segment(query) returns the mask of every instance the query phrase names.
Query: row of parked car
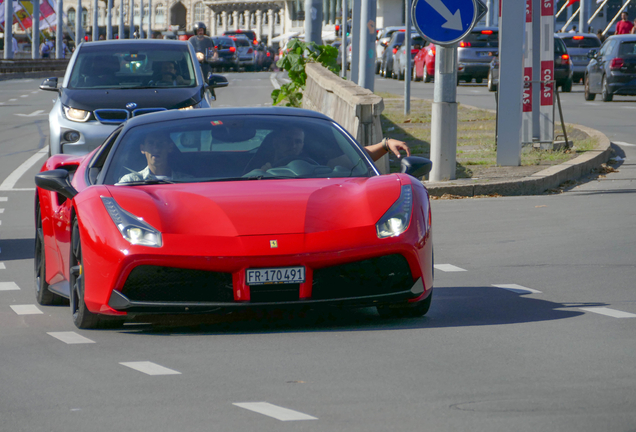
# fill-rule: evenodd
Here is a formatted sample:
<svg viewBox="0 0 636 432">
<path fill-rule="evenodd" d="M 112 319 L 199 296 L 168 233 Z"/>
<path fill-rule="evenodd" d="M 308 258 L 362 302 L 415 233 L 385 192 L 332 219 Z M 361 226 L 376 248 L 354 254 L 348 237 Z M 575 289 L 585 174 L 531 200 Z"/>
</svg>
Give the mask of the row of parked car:
<svg viewBox="0 0 636 432">
<path fill-rule="evenodd" d="M 263 44 L 258 42 L 254 31 L 246 30 L 240 30 L 236 31 L 227 31 L 221 36 L 211 36 L 214 42 L 218 57 L 215 61 L 207 61 L 210 65 L 218 70 L 229 70 L 238 71 L 241 67 L 246 71 L 254 71 L 269 70 L 274 62 L 276 52 L 273 48 L 269 48 Z"/>
<path fill-rule="evenodd" d="M 585 86 L 585 100 L 594 100 L 596 94 L 602 94 L 602 101 L 611 101 L 614 94 L 627 95 L 636 95 L 636 35 L 623 35 L 609 37 L 603 44 L 595 34 L 569 33 L 557 33 L 554 37 L 554 77 L 557 87 L 564 92 L 571 92 L 573 83 L 583 82 Z M 425 41 L 413 27 L 411 30 L 410 71 L 407 71 L 407 56 L 405 43 L 406 31 L 405 27 L 389 27 L 379 32 L 376 47 L 376 73 L 388 78 L 403 79 L 407 76 L 416 81 L 430 82 L 434 79 L 436 46 Z M 499 65 L 498 50 L 499 36 L 497 27 L 476 27 L 458 46 L 458 66 L 457 81 L 482 83 L 486 79 L 489 91 L 496 91 L 499 77 Z"/>
</svg>

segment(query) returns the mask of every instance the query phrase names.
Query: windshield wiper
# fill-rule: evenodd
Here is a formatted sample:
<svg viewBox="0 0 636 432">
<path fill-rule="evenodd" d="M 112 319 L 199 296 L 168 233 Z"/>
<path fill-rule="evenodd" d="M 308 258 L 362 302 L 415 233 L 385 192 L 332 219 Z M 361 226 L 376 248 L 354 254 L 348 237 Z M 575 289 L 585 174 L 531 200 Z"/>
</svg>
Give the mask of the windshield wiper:
<svg viewBox="0 0 636 432">
<path fill-rule="evenodd" d="M 143 185 L 164 184 L 173 184 L 178 183 L 172 180 L 162 179 L 146 179 L 146 180 L 127 182 L 119 182 L 118 185 Z"/>
</svg>

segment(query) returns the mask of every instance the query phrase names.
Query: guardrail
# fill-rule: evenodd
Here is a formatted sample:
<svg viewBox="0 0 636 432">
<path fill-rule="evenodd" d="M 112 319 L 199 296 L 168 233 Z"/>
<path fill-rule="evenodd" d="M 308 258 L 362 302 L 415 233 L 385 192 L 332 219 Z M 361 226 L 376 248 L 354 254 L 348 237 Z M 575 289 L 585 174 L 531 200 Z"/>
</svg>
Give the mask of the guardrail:
<svg viewBox="0 0 636 432">
<path fill-rule="evenodd" d="M 307 74 L 306 87 L 303 93 L 302 107 L 320 112 L 332 118 L 354 136 L 361 145 L 366 146 L 380 142 L 383 138 L 380 117 L 384 108 L 383 99 L 367 89 L 360 87 L 351 81 L 345 80 L 317 63 L 309 63 L 304 67 Z M 389 173 L 389 157 L 385 155 L 375 163 L 381 173 Z"/>
<path fill-rule="evenodd" d="M 3 80 L 28 76 L 36 77 L 37 76 L 47 76 L 45 75 L 59 76 L 64 73 L 70 59 L 41 59 L 37 60 L 29 59 L 21 59 L 0 59 L 0 80 Z"/>
</svg>

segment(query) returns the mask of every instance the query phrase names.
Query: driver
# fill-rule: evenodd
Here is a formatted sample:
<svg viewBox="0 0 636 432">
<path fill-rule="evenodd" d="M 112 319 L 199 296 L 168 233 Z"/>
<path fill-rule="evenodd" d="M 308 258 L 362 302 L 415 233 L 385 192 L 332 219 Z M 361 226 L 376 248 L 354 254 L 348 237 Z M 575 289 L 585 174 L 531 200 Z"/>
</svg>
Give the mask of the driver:
<svg viewBox="0 0 636 432">
<path fill-rule="evenodd" d="M 209 57 L 213 60 L 218 57 L 212 37 L 206 36 L 207 26 L 202 22 L 197 22 L 194 26 L 194 31 L 195 35 L 188 40 L 193 46 L 197 56 L 205 81 L 208 82 L 208 75 L 211 71 L 211 68 L 207 61 Z"/>
<path fill-rule="evenodd" d="M 177 74 L 175 63 L 171 61 L 166 61 L 162 63 L 160 72 L 159 73 L 159 77 L 156 81 L 157 84 L 164 85 L 182 85 L 187 83 L 185 79 L 181 76 Z"/>
<path fill-rule="evenodd" d="M 273 162 L 267 162 L 260 169 L 265 171 L 276 166 L 277 162 L 283 160 L 296 156 L 299 158 L 304 158 L 302 153 L 304 146 L 304 131 L 298 127 L 293 127 L 284 131 L 275 132 L 274 141 L 273 139 L 274 155 Z M 369 154 L 370 158 L 375 162 L 387 153 L 391 152 L 398 158 L 402 157 L 400 151 L 404 151 L 410 157 L 410 150 L 408 146 L 405 142 L 394 139 L 385 138 L 379 143 L 364 147 L 365 151 Z M 327 165 L 332 168 L 338 165 L 347 166 L 350 162 L 346 154 L 328 161 Z"/>
<path fill-rule="evenodd" d="M 143 181 L 148 180 L 177 180 L 187 178 L 190 176 L 171 169 L 169 155 L 172 153 L 175 147 L 170 138 L 164 132 L 154 132 L 147 135 L 140 147 L 141 152 L 146 158 L 148 166 L 139 172 L 134 172 L 124 175 L 119 181 L 119 183 L 126 183 Z"/>
</svg>

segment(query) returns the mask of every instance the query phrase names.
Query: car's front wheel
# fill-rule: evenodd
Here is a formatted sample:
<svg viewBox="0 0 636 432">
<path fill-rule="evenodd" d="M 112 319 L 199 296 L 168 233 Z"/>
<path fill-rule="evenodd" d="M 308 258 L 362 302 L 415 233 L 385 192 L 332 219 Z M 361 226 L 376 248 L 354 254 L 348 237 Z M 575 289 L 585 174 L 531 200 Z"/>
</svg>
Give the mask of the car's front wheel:
<svg viewBox="0 0 636 432">
<path fill-rule="evenodd" d="M 487 87 L 490 92 L 495 92 L 497 88 L 493 78 L 492 71 L 489 71 L 488 76 L 487 83 Z"/>
<path fill-rule="evenodd" d="M 102 317 L 89 311 L 84 301 L 85 287 L 85 283 L 82 254 L 82 249 L 79 228 L 78 218 L 74 218 L 72 225 L 71 244 L 70 263 L 69 261 L 70 271 L 69 283 L 70 289 L 70 304 L 73 322 L 79 329 L 91 329 L 100 327 L 106 321 Z"/>
<path fill-rule="evenodd" d="M 605 102 L 609 102 L 613 100 L 613 94 L 610 92 L 609 87 L 606 76 L 604 74 L 602 82 L 602 100 Z"/>
<path fill-rule="evenodd" d="M 403 304 L 388 305 L 376 306 L 379 316 L 388 318 L 411 317 L 420 317 L 425 315 L 429 311 L 432 301 L 433 293 L 431 292 L 428 297 L 424 300 L 414 304 L 405 305 Z"/>
<path fill-rule="evenodd" d="M 596 95 L 595 93 L 591 93 L 590 90 L 589 77 L 585 75 L 584 82 L 584 96 L 586 101 L 592 101 L 595 99 Z"/>
</svg>

